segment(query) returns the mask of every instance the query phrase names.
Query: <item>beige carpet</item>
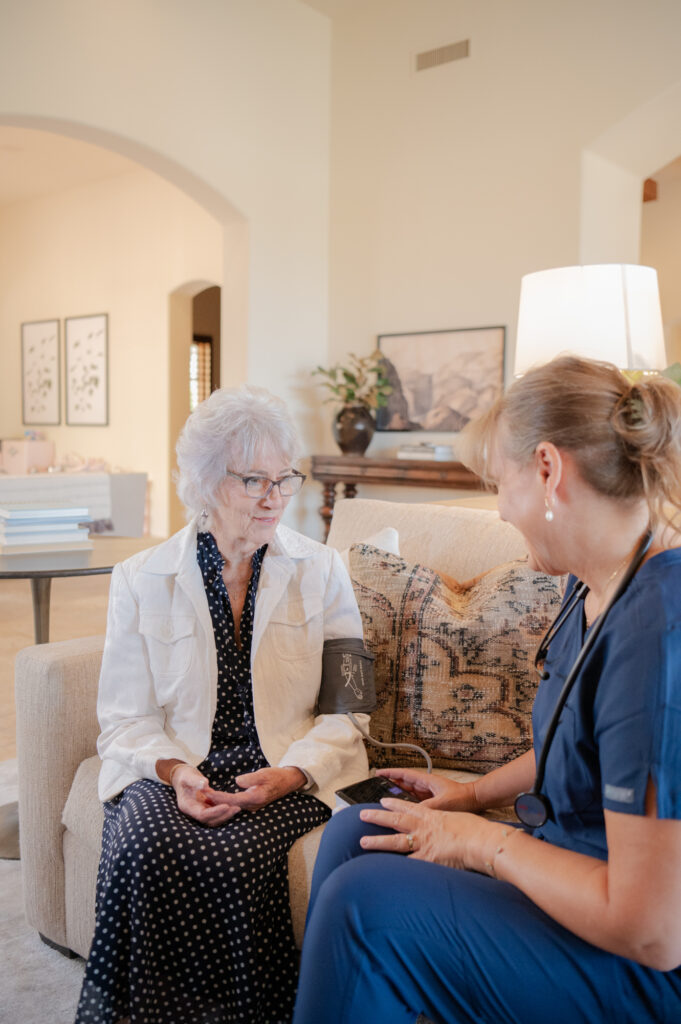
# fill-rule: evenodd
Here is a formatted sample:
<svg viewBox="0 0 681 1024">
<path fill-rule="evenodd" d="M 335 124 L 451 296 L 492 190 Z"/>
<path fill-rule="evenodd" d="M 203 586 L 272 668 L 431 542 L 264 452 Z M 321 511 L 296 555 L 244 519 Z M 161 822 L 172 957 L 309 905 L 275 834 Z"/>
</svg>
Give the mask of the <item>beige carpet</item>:
<svg viewBox="0 0 681 1024">
<path fill-rule="evenodd" d="M 36 932 L 26 924 L 23 911 L 20 861 L 0 860 L 0 982 L 1 1000 L 0 1019 L 7 1024 L 73 1024 L 81 986 L 84 967 L 83 960 L 69 960 L 43 943 Z"/>
<path fill-rule="evenodd" d="M 0 860 L 0 1020 L 5 1024 L 73 1024 L 85 964 L 80 960 L 69 960 L 43 944 L 37 933 L 27 925 L 24 917 L 21 878 L 21 866 L 19 861 Z M 0 805 L 17 798 L 16 759 L 0 763 Z"/>
</svg>

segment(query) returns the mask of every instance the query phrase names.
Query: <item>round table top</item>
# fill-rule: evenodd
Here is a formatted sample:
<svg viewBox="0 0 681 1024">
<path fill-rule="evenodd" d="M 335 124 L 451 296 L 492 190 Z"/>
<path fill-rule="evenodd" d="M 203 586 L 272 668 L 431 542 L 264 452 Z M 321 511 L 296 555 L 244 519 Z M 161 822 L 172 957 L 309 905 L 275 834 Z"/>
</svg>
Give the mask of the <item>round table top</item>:
<svg viewBox="0 0 681 1024">
<path fill-rule="evenodd" d="M 27 578 L 80 576 L 110 573 L 115 565 L 140 551 L 160 543 L 162 539 L 147 536 L 141 537 L 112 537 L 92 535 L 90 539 L 93 544 L 93 549 L 73 551 L 44 551 L 27 554 L 0 556 L 0 578 Z"/>
</svg>

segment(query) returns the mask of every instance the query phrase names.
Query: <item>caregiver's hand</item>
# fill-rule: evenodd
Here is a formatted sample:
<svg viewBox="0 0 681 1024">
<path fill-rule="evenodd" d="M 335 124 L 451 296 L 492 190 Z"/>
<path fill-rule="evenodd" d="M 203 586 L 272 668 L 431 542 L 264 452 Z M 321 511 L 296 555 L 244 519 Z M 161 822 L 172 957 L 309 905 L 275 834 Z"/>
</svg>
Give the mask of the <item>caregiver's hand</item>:
<svg viewBox="0 0 681 1024">
<path fill-rule="evenodd" d="M 377 769 L 376 774 L 390 779 L 430 808 L 446 810 L 471 811 L 479 809 L 473 782 L 458 782 L 443 776 L 409 768 L 391 768 Z"/>
<path fill-rule="evenodd" d="M 368 808 L 361 811 L 361 820 L 395 830 L 393 834 L 361 837 L 362 849 L 407 854 L 413 858 L 457 868 L 490 873 L 497 850 L 508 832 L 507 828 L 471 813 L 434 810 L 422 804 L 418 805 L 390 798 L 381 800 L 382 809 Z"/>
</svg>

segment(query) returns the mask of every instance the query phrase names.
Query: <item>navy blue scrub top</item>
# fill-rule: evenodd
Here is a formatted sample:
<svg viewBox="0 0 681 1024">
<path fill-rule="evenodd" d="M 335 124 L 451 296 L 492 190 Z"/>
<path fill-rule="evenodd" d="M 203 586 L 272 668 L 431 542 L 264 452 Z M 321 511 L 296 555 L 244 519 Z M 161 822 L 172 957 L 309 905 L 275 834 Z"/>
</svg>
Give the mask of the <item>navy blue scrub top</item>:
<svg viewBox="0 0 681 1024">
<path fill-rule="evenodd" d="M 645 562 L 607 617 L 603 630 L 585 663 L 566 703 L 548 757 L 543 791 L 551 803 L 554 818 L 533 833 L 557 845 L 603 859 L 608 858 L 603 810 L 644 815 L 647 781 L 651 777 L 656 787 L 658 818 L 681 819 L 681 548 L 660 553 Z M 552 642 L 544 666 L 550 677 L 540 684 L 533 709 L 534 753 L 538 761 L 543 739 L 564 682 L 587 634 L 583 601 L 579 601 Z M 571 576 L 565 594 L 569 594 L 575 581 Z"/>
</svg>

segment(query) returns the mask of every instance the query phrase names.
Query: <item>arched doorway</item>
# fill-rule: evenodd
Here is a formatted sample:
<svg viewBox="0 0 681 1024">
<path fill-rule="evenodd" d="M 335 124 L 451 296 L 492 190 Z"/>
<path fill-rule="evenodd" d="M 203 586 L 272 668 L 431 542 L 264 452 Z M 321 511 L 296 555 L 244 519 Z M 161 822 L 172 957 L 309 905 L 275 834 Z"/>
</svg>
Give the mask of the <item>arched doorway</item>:
<svg viewBox="0 0 681 1024">
<path fill-rule="evenodd" d="M 189 363 L 189 377 L 190 405 L 191 411 L 220 386 L 221 351 L 220 347 L 221 337 L 220 317 L 221 299 L 221 289 L 217 286 L 207 288 L 193 297 L 193 332 Z"/>
<path fill-rule="evenodd" d="M 221 345 L 220 312 L 221 302 L 221 288 L 204 280 L 186 283 L 173 291 L 169 298 L 169 406 L 168 429 L 170 446 L 169 459 L 170 472 L 169 491 L 169 530 L 171 534 L 182 527 L 185 523 L 184 510 L 176 495 L 173 478 L 175 467 L 175 456 L 174 451 L 177 438 L 190 411 L 190 355 L 194 338 L 211 339 L 211 358 L 210 391 L 220 385 Z"/>
<path fill-rule="evenodd" d="M 184 387 L 178 390 L 171 384 L 167 295 L 187 271 L 212 275 L 197 282 L 196 293 L 211 288 L 220 296 L 225 256 L 229 257 L 232 284 L 224 300 L 212 304 L 219 320 L 209 330 L 218 343 L 223 332 L 219 316 L 225 316 L 234 357 L 229 360 L 232 382 L 240 382 L 246 363 L 246 223 L 229 204 L 216 197 L 197 180 L 154 155 L 98 131 L 69 130 L 69 126 L 35 118 L 0 118 L 0 131 L 9 124 L 26 135 L 61 140 L 86 158 L 88 150 L 126 156 L 118 163 L 111 157 L 112 173 L 147 179 L 137 188 L 136 199 L 141 204 L 152 189 L 177 196 L 176 206 L 150 203 L 148 215 L 137 219 L 138 208 L 125 211 L 126 188 L 113 188 L 121 216 L 115 245 L 96 219 L 92 222 L 91 246 L 82 268 L 64 259 L 55 243 L 55 271 L 44 273 L 50 247 L 43 245 L 47 228 L 41 237 L 41 280 L 25 281 L 25 301 L 12 280 L 4 336 L 12 361 L 5 359 L 8 383 L 20 394 L 20 367 L 14 327 L 25 320 L 65 317 L 100 310 L 112 313 L 109 346 L 110 419 L 106 427 L 91 431 L 59 425 L 47 431 L 61 455 L 96 456 L 115 466 L 148 472 L 151 480 L 152 532 L 162 537 L 178 519 L 171 511 L 175 490 L 169 481 L 177 432 L 189 410 Z M 163 260 L 149 259 L 140 275 L 135 276 L 140 254 L 145 252 L 145 230 L 159 236 L 155 251 Z M 13 437 L 21 431 L 21 405 L 18 397 L 14 408 L 5 412 Z M 55 197 L 64 189 L 73 197 L 79 188 L 88 190 L 92 185 L 75 178 L 77 189 L 56 174 Z M 94 270 L 103 254 L 109 277 Z M 210 246 L 203 245 L 207 222 L 211 224 Z M 127 286 L 130 298 L 121 309 L 121 291 Z M 167 248 L 160 253 L 161 240 L 174 231 Z M 174 409 L 176 389 L 183 399 Z M 134 155 L 146 157 L 139 163 L 129 160 Z M 186 362 L 182 367 L 183 384 L 188 373 Z M 98 192 L 96 180 L 87 199 Z M 109 262 L 114 251 L 119 264 Z M 207 333 L 199 322 L 197 333 Z M 46 278 L 50 288 L 40 288 Z M 27 234 L 27 244 L 35 244 Z"/>
</svg>

